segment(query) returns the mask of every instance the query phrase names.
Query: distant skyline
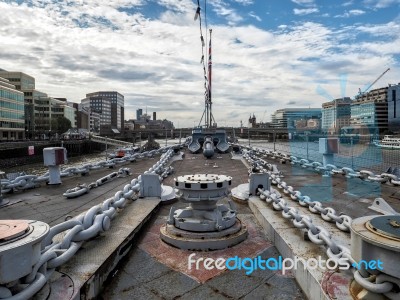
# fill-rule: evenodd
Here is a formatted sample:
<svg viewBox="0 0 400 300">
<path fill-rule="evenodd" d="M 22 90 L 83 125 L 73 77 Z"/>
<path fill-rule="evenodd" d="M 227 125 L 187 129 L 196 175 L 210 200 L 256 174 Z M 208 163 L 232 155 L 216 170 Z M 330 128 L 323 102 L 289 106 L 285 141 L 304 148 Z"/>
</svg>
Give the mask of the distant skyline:
<svg viewBox="0 0 400 300">
<path fill-rule="evenodd" d="M 135 119 L 138 107 L 149 112 L 157 111 L 158 119 L 169 119 L 177 126 L 192 126 L 200 120 L 204 107 L 204 82 L 198 21 L 193 20 L 198 1 L 188 0 L 72 0 L 59 2 L 55 0 L 0 1 L 0 68 L 10 71 L 21 71 L 36 78 L 36 88 L 54 97 L 66 97 L 69 101 L 78 102 L 88 93 L 103 90 L 117 91 L 125 95 L 125 119 Z M 359 88 L 363 90 L 388 68 L 392 69 L 371 88 L 400 83 L 400 0 L 323 1 L 319 0 L 207 0 L 207 16 L 205 17 L 204 0 L 200 0 L 204 36 L 206 19 L 208 27 L 213 29 L 213 115 L 220 126 L 239 126 L 241 121 L 246 125 L 250 115 L 255 114 L 258 121 L 268 121 L 275 110 L 287 107 L 321 107 L 322 103 L 344 96 L 355 97 Z"/>
</svg>

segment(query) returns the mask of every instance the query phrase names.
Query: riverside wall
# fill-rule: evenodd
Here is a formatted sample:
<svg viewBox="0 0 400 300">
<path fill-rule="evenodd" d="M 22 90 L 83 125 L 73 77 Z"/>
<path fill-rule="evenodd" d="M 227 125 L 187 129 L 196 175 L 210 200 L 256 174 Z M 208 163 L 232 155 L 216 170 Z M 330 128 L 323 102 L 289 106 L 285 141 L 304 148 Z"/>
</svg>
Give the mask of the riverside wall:
<svg viewBox="0 0 400 300">
<path fill-rule="evenodd" d="M 78 156 L 84 154 L 89 154 L 104 151 L 105 149 L 105 145 L 88 140 L 76 140 L 72 141 L 45 141 L 47 142 L 39 141 L 32 141 L 13 143 L 0 143 L 0 170 L 11 168 L 17 166 L 36 163 L 43 162 L 43 149 L 49 147 L 58 147 L 62 146 L 66 148 L 68 153 L 68 157 Z M 28 146 L 34 146 L 34 155 L 29 155 L 28 150 Z"/>
</svg>

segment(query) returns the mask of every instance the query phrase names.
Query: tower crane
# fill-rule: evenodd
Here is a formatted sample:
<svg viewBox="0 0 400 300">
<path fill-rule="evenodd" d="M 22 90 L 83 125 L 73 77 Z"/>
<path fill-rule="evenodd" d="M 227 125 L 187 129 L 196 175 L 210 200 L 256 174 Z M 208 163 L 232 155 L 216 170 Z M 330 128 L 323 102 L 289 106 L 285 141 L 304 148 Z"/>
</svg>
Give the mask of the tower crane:
<svg viewBox="0 0 400 300">
<path fill-rule="evenodd" d="M 362 92 L 360 88 L 359 89 L 359 95 L 358 95 L 359 97 L 363 95 L 365 93 L 380 79 L 391 69 L 389 68 L 387 69 L 374 81 Z"/>
</svg>

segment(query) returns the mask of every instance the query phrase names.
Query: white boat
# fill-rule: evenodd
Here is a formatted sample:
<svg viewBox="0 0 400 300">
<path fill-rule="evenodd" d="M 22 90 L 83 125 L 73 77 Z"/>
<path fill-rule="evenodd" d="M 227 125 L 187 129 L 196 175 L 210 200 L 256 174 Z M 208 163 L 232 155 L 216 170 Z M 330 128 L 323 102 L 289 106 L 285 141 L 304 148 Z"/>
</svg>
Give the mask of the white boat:
<svg viewBox="0 0 400 300">
<path fill-rule="evenodd" d="M 400 149 L 400 137 L 396 137 L 391 135 L 385 135 L 383 139 L 380 141 L 374 141 L 373 144 L 378 147 L 386 149 Z"/>
</svg>

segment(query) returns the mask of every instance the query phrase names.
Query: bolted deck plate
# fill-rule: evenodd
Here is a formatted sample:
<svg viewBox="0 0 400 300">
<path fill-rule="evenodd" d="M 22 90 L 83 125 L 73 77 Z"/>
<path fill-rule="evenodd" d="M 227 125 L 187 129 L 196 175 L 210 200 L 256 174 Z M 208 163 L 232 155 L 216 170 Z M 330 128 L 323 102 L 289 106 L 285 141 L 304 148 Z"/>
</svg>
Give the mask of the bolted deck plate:
<svg viewBox="0 0 400 300">
<path fill-rule="evenodd" d="M 395 239 L 399 241 L 400 241 L 400 216 L 398 215 L 384 215 L 386 216 L 382 216 L 376 217 L 370 220 L 367 224 L 367 228 L 378 234 L 382 235 L 386 237 Z"/>
</svg>

